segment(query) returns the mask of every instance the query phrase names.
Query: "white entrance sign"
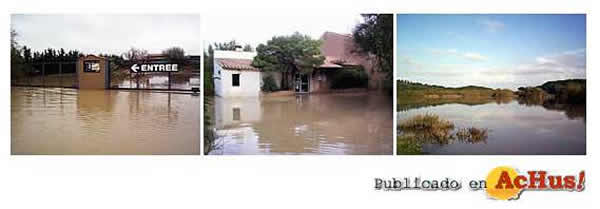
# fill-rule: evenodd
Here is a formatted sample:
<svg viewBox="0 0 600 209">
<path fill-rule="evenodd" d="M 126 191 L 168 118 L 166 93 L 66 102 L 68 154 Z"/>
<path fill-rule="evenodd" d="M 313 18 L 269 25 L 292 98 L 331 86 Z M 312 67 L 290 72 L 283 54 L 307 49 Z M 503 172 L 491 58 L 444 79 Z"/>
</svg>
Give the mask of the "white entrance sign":
<svg viewBox="0 0 600 209">
<path fill-rule="evenodd" d="M 132 73 L 152 72 L 178 72 L 178 64 L 135 64 L 130 67 Z"/>
</svg>

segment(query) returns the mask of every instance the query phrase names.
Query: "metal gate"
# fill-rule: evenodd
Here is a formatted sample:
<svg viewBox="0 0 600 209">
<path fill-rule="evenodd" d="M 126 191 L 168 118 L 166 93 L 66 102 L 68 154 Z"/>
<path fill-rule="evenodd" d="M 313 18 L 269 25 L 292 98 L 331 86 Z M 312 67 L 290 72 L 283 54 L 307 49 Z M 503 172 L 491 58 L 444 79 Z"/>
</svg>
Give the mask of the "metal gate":
<svg viewBox="0 0 600 209">
<path fill-rule="evenodd" d="M 23 64 L 21 70 L 13 73 L 15 73 L 11 80 L 11 86 L 49 87 L 78 88 L 77 65 L 77 60 L 73 61 L 57 61 L 35 62 L 27 63 Z"/>
<path fill-rule="evenodd" d="M 109 62 L 108 66 L 107 85 L 109 89 L 129 89 L 152 90 L 166 90 L 189 91 L 199 91 L 200 87 L 200 72 L 199 59 L 197 66 L 189 63 L 182 63 L 181 71 L 175 72 L 132 72 L 131 68 L 135 63 L 115 63 Z M 146 62 L 143 64 L 156 64 L 165 63 L 165 61 L 160 62 Z"/>
</svg>

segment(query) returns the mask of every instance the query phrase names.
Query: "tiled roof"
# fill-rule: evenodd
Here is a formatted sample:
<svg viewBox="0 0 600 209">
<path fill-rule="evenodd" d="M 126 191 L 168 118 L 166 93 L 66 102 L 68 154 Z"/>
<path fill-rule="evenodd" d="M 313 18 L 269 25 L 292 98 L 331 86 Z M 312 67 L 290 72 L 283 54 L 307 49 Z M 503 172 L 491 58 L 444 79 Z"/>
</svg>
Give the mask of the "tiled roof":
<svg viewBox="0 0 600 209">
<path fill-rule="evenodd" d="M 353 40 L 352 35 L 348 34 L 340 34 L 332 32 L 326 32 L 320 37 L 323 42 L 320 49 L 322 55 L 326 58 L 323 65 L 318 67 L 325 68 L 340 68 L 344 65 L 360 65 L 360 56 L 355 54 L 352 52 L 355 48 Z"/>
<path fill-rule="evenodd" d="M 360 64 L 355 63 L 350 60 L 348 60 L 336 57 L 329 56 L 325 56 L 325 59 L 323 64 L 318 67 L 323 68 L 343 68 L 343 66 L 359 65 Z"/>
<path fill-rule="evenodd" d="M 223 58 L 217 58 L 216 60 L 219 65 L 224 69 L 231 70 L 252 71 L 260 71 L 259 69 L 252 66 L 251 67 L 252 60 L 250 59 L 243 59 Z"/>
</svg>

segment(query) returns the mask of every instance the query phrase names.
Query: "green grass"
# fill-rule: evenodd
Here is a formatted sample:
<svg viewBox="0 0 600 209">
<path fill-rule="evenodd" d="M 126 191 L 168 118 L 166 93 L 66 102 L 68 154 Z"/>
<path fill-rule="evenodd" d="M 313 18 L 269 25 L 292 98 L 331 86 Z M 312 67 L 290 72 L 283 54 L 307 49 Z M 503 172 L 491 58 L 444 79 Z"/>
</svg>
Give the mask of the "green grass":
<svg viewBox="0 0 600 209">
<path fill-rule="evenodd" d="M 442 119 L 437 115 L 427 113 L 423 115 L 418 115 L 403 121 L 399 123 L 398 127 L 403 130 L 413 130 L 434 129 L 454 129 L 454 124 L 447 120 Z"/>
<path fill-rule="evenodd" d="M 450 121 L 441 118 L 437 115 L 426 113 L 428 114 L 417 115 L 399 122 L 398 128 L 399 132 L 397 139 L 397 153 L 402 155 L 419 154 L 425 154 L 422 149 L 422 144 L 433 144 L 444 145 L 451 144 L 456 142 L 473 144 L 478 143 L 485 143 L 488 137 L 489 130 L 485 128 L 478 128 L 474 127 L 466 128 L 459 128 L 455 131 L 455 125 Z"/>
</svg>

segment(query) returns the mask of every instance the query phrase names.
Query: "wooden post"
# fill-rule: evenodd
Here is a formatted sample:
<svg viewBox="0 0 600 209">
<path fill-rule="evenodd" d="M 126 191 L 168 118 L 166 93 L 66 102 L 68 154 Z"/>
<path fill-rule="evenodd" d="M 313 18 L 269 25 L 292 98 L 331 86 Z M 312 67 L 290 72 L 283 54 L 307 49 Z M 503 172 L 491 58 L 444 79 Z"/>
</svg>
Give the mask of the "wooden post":
<svg viewBox="0 0 600 209">
<path fill-rule="evenodd" d="M 45 87 L 45 63 L 42 63 L 42 87 Z"/>
<path fill-rule="evenodd" d="M 168 89 L 171 90 L 171 72 L 168 72 Z"/>
<path fill-rule="evenodd" d="M 63 87 L 62 82 L 63 84 L 62 79 L 63 81 L 62 70 L 62 62 L 60 62 L 59 65 L 58 73 L 59 75 L 59 86 L 62 87 Z"/>
</svg>

